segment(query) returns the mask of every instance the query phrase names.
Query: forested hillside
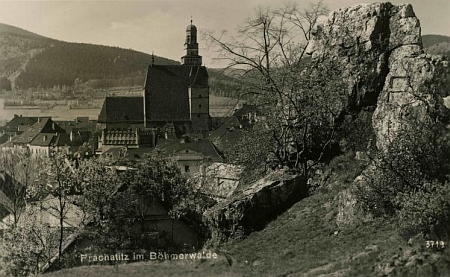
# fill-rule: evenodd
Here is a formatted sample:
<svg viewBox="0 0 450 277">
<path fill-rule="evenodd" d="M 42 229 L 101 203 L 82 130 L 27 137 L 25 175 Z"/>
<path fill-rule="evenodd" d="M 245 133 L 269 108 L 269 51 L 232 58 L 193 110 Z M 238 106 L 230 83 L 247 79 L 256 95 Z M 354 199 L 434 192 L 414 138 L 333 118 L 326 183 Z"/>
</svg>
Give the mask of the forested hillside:
<svg viewBox="0 0 450 277">
<path fill-rule="evenodd" d="M 33 87 L 49 88 L 60 85 L 71 86 L 75 83 L 84 83 L 88 82 L 93 87 L 106 87 L 126 85 L 137 85 L 132 83 L 143 79 L 147 67 L 152 61 L 152 55 L 128 49 L 80 43 L 71 43 L 55 40 L 38 35 L 19 28 L 0 23 L 0 77 L 6 77 L 12 84 L 13 88 L 27 89 Z M 155 56 L 155 64 L 178 64 L 178 62 L 161 57 Z M 8 89 L 6 85 L 0 89 Z"/>
<path fill-rule="evenodd" d="M 422 41 L 425 52 L 429 53 L 430 54 L 443 54 L 449 56 L 450 56 L 450 37 L 448 36 L 436 35 L 423 35 L 422 37 Z"/>
<path fill-rule="evenodd" d="M 85 44 L 60 42 L 47 49 L 30 60 L 24 72 L 19 75 L 16 81 L 16 86 L 23 88 L 36 87 L 40 86 L 45 87 L 52 87 L 56 85 L 72 86 L 77 78 L 80 83 L 97 80 L 97 83 L 93 86 L 105 86 L 98 83 L 99 80 L 114 79 L 120 81 L 111 86 L 121 86 L 127 77 L 144 76 L 147 68 L 152 61 L 151 55 L 136 51 L 114 47 Z M 178 62 L 159 57 L 155 57 L 155 63 L 162 64 L 178 64 Z M 132 86 L 137 84 L 128 83 Z"/>
</svg>

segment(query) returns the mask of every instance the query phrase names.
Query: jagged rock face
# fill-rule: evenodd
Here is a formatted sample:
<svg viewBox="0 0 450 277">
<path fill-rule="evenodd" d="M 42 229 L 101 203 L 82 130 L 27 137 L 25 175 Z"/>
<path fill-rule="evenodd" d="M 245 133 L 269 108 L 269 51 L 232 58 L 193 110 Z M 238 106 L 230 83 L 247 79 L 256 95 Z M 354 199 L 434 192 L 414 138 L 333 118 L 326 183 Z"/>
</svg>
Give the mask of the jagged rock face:
<svg viewBox="0 0 450 277">
<path fill-rule="evenodd" d="M 264 178 L 256 182 L 241 193 L 224 202 L 218 204 L 208 210 L 204 214 L 204 221 L 211 232 L 211 244 L 219 244 L 230 239 L 239 239 L 244 237 L 254 231 L 262 229 L 265 225 L 298 201 L 306 197 L 308 193 L 308 189 L 302 177 L 296 176 L 291 176 L 278 181 L 269 181 Z"/>
<path fill-rule="evenodd" d="M 308 46 L 307 53 L 312 54 L 313 60 L 326 60 L 331 59 L 338 60 L 342 66 L 344 78 L 349 87 L 349 109 L 357 109 L 367 106 L 375 106 L 379 94 L 383 88 L 389 69 L 388 63 L 390 54 L 393 50 L 403 45 L 416 45 L 419 52 L 422 46 L 419 21 L 415 16 L 411 5 L 394 6 L 390 3 L 374 3 L 340 9 L 331 13 L 327 18 L 320 18 L 313 32 L 313 37 Z"/>
<path fill-rule="evenodd" d="M 367 106 L 377 106 L 372 121 L 377 141 L 378 150 L 386 150 L 389 142 L 408 120 L 410 114 L 419 115 L 424 119 L 436 120 L 431 116 L 443 106 L 442 97 L 448 95 L 449 75 L 447 62 L 439 58 L 423 54 L 419 19 L 415 15 L 411 5 L 407 4 L 396 6 L 389 3 L 374 3 L 345 8 L 333 12 L 326 18 L 321 18 L 316 26 L 307 51 L 317 61 L 333 59 L 341 63 L 343 71 L 343 78 L 349 86 L 349 108 L 357 110 Z"/>
<path fill-rule="evenodd" d="M 384 88 L 379 97 L 377 107 L 372 119 L 372 124 L 376 134 L 377 140 L 377 148 L 382 151 L 387 151 L 390 144 L 397 136 L 403 130 L 414 132 L 415 126 L 420 119 L 421 124 L 438 120 L 443 115 L 444 107 L 443 97 L 448 96 L 450 86 L 448 66 L 446 61 L 443 61 L 440 57 L 421 54 L 417 55 L 417 49 L 413 46 L 400 46 L 392 52 L 389 60 L 390 70 L 386 80 Z"/>
<path fill-rule="evenodd" d="M 357 111 L 368 106 L 376 107 L 372 120 L 372 126 L 375 134 L 377 150 L 382 151 L 389 151 L 389 146 L 395 138 L 401 136 L 402 132 L 415 132 L 414 122 L 418 119 L 423 123 L 439 120 L 445 117 L 446 110 L 443 99 L 450 94 L 450 78 L 448 63 L 441 57 L 423 54 L 420 24 L 410 4 L 395 6 L 390 3 L 375 3 L 340 9 L 331 13 L 328 17 L 320 19 L 313 33 L 313 38 L 306 51 L 312 55 L 313 61 L 324 61 L 331 60 L 338 61 L 342 66 L 344 80 L 348 84 L 349 108 Z M 337 221 L 338 225 L 352 223 L 357 212 L 355 196 L 350 188 L 340 194 Z M 365 179 L 356 178 L 353 187 Z"/>
</svg>

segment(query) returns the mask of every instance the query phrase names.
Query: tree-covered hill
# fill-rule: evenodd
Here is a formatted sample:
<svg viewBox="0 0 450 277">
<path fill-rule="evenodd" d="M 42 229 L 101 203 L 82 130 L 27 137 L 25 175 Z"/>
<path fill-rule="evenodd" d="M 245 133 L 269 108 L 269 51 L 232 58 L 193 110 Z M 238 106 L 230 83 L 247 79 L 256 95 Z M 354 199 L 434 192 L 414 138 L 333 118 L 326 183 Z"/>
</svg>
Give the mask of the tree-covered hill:
<svg viewBox="0 0 450 277">
<path fill-rule="evenodd" d="M 4 35 L 5 34 L 10 34 L 18 36 L 20 36 L 36 40 L 50 41 L 50 40 L 54 41 L 55 40 L 36 34 L 31 32 L 17 27 L 1 23 L 0 24 L 0 34 Z"/>
<path fill-rule="evenodd" d="M 69 87 L 78 84 L 85 83 L 88 87 L 96 88 L 143 85 L 147 67 L 152 61 L 152 55 L 129 49 L 81 43 L 70 43 L 52 39 L 12 26 L 0 23 L 0 89 L 10 90 L 13 88 L 24 89 L 41 87 L 46 88 L 51 88 L 55 86 L 64 86 Z M 223 74 L 221 69 L 209 70 L 211 90 L 214 94 L 231 96 L 238 87 L 236 79 L 228 74 Z M 155 56 L 155 64 L 180 64 L 176 61 Z"/>
<path fill-rule="evenodd" d="M 82 83 L 95 80 L 98 84 L 105 80 L 117 80 L 112 85 L 121 84 L 125 79 L 143 75 L 152 59 L 151 55 L 129 49 L 80 43 L 70 43 L 47 38 L 16 27 L 0 23 L 0 77 L 6 77 L 12 83 L 12 87 L 24 89 L 35 87 L 73 86 L 75 81 Z M 155 56 L 155 64 L 179 64 L 175 61 Z"/>
<path fill-rule="evenodd" d="M 422 41 L 425 52 L 429 53 L 430 54 L 442 54 L 450 56 L 450 37 L 448 36 L 429 34 L 431 35 L 423 35 L 422 37 Z"/>
<path fill-rule="evenodd" d="M 123 79 L 129 77 L 144 76 L 148 66 L 152 61 L 151 55 L 136 51 L 114 47 L 87 44 L 59 42 L 48 48 L 31 59 L 26 67 L 24 72 L 19 75 L 16 81 L 16 85 L 22 88 L 36 87 L 40 86 L 45 87 L 52 87 L 55 85 L 64 85 L 69 86 L 73 85 L 76 79 L 82 83 L 93 80 L 116 79 Z M 160 57 L 155 57 L 155 63 L 160 64 L 178 64 L 178 62 Z"/>
</svg>

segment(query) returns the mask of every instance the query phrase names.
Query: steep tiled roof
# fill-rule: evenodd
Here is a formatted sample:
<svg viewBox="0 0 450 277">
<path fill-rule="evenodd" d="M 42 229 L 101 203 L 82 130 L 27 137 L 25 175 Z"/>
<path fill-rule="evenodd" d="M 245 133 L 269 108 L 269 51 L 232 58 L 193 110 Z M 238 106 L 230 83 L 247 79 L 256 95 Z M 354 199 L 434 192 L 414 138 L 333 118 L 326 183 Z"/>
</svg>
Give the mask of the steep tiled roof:
<svg viewBox="0 0 450 277">
<path fill-rule="evenodd" d="M 190 113 L 188 89 L 191 86 L 208 86 L 208 74 L 206 68 L 202 66 L 170 65 L 151 65 L 148 69 L 145 83 L 146 115 L 148 121 L 190 121 Z M 99 123 L 136 122 L 142 122 L 144 119 L 144 105 L 142 97 L 107 97 L 104 102 L 98 121 Z"/>
<path fill-rule="evenodd" d="M 179 153 L 180 151 L 191 150 L 202 154 L 206 157 L 210 158 L 214 161 L 222 161 L 222 158 L 217 151 L 217 150 L 211 141 L 207 139 L 203 139 L 205 140 L 201 140 L 190 142 L 182 143 L 178 140 L 160 140 L 157 145 L 155 149 L 163 150 L 166 154 L 171 155 Z"/>
<path fill-rule="evenodd" d="M 83 140 L 78 133 L 73 133 L 74 140 L 70 140 L 70 134 L 66 133 L 39 133 L 30 143 L 31 146 L 41 146 L 45 147 L 54 146 L 80 146 L 83 142 Z"/>
<path fill-rule="evenodd" d="M 129 122 L 143 122 L 144 118 L 143 109 L 143 97 L 106 97 L 98 119 L 98 123 Z"/>
<path fill-rule="evenodd" d="M 55 122 L 68 132 L 72 131 L 72 130 L 76 131 L 81 130 L 95 130 L 96 122 L 97 121 L 89 120 L 89 117 L 78 117 L 74 120 L 64 121 L 55 121 Z"/>
<path fill-rule="evenodd" d="M 0 144 L 2 144 L 8 141 L 9 139 L 9 135 L 5 134 L 1 135 L 0 136 Z"/>
<path fill-rule="evenodd" d="M 18 129 L 19 128 L 24 125 L 26 126 L 30 126 L 34 124 L 38 121 L 39 117 L 26 117 L 15 115 L 14 114 L 14 118 L 9 121 L 6 125 L 5 127 L 5 131 L 9 132 L 13 131 L 17 131 Z"/>
<path fill-rule="evenodd" d="M 52 134 L 61 133 L 65 133 L 65 130 L 63 129 L 57 124 L 50 119 L 52 118 L 44 118 L 34 124 L 28 129 L 23 132 L 23 133 L 12 138 L 12 143 L 15 144 L 27 144 L 34 140 L 39 134 L 45 133 Z"/>
<path fill-rule="evenodd" d="M 154 67 L 159 68 L 157 67 L 162 67 L 176 75 L 182 78 L 189 80 L 189 86 L 197 85 L 202 86 L 207 86 L 208 84 L 208 79 L 209 75 L 208 75 L 206 67 L 202 66 L 175 65 L 167 65 L 163 66 L 153 66 Z M 149 69 L 150 70 L 152 66 L 150 66 Z"/>
<path fill-rule="evenodd" d="M 227 118 L 221 126 L 215 130 L 209 133 L 208 138 L 214 143 L 216 147 L 222 151 L 232 148 L 239 140 L 242 134 L 242 130 L 240 128 L 240 123 L 238 119 L 234 116 Z"/>
<path fill-rule="evenodd" d="M 173 65 L 169 66 L 153 65 L 148 68 L 145 86 L 146 112 L 147 120 L 152 121 L 179 121 L 190 120 L 190 113 L 188 89 L 191 86 L 208 86 L 208 76 L 206 68 L 202 66 Z"/>
<path fill-rule="evenodd" d="M 190 113 L 188 91 L 188 80 L 180 77 L 167 70 L 163 67 L 157 66 L 149 67 L 145 87 L 146 114 L 147 120 L 152 121 L 179 120 L 190 120 Z"/>
<path fill-rule="evenodd" d="M 54 145 L 55 141 L 56 141 L 57 135 L 53 133 L 39 133 L 30 143 L 30 145 L 35 146 L 47 146 Z"/>
</svg>

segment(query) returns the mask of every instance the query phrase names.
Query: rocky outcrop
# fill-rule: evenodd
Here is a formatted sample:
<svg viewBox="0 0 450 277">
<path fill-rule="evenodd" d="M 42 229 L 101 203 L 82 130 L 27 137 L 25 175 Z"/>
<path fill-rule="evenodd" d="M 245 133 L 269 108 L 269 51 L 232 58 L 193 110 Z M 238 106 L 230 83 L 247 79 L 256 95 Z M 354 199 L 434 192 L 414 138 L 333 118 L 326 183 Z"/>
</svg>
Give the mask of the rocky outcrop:
<svg viewBox="0 0 450 277">
<path fill-rule="evenodd" d="M 359 109 L 365 106 L 377 105 L 377 98 L 384 86 L 386 77 L 389 71 L 389 56 L 394 49 L 404 45 L 414 45 L 421 49 L 422 45 L 420 33 L 420 24 L 413 11 L 411 5 L 394 6 L 390 3 L 375 3 L 343 8 L 333 12 L 326 18 L 320 18 L 313 32 L 313 37 L 308 46 L 307 53 L 312 55 L 313 60 L 338 60 L 342 66 L 343 76 L 349 87 L 349 106 L 353 109 Z"/>
<path fill-rule="evenodd" d="M 389 3 L 375 3 L 355 6 L 341 9 L 331 13 L 328 17 L 320 19 L 313 32 L 313 38 L 308 46 L 307 52 L 312 55 L 313 60 L 336 60 L 341 64 L 343 77 L 348 85 L 349 109 L 357 110 L 367 106 L 376 106 L 373 124 L 379 149 L 386 148 L 386 144 L 402 126 L 402 122 L 406 114 L 411 114 L 411 105 L 424 118 L 431 115 L 433 110 L 440 110 L 443 105 L 442 98 L 448 95 L 449 79 L 448 62 L 439 57 L 434 57 L 423 53 L 419 20 L 416 16 L 411 5 L 407 4 L 396 6 Z"/>
<path fill-rule="evenodd" d="M 262 229 L 265 225 L 294 204 L 308 195 L 308 189 L 302 177 L 296 176 L 288 176 L 276 181 L 271 181 L 266 178 L 259 180 L 240 193 L 234 196 L 230 199 L 216 205 L 204 213 L 204 221 L 211 232 L 211 244 L 219 244 L 230 239 L 239 239 L 244 237 L 254 231 Z"/>
<path fill-rule="evenodd" d="M 369 107 L 375 109 L 372 119 L 372 125 L 375 135 L 378 151 L 387 151 L 390 142 L 406 128 L 415 128 L 407 123 L 418 116 L 423 120 L 437 120 L 444 106 L 443 98 L 449 94 L 450 83 L 448 63 L 440 57 L 429 56 L 423 53 L 420 24 L 410 4 L 396 6 L 389 3 L 374 3 L 345 8 L 333 12 L 327 17 L 320 18 L 314 29 L 313 37 L 308 46 L 307 51 L 315 62 L 334 61 L 340 65 L 344 81 L 348 86 L 348 98 L 346 110 L 357 112 Z M 231 238 L 239 238 L 261 228 L 278 214 L 297 201 L 306 196 L 308 188 L 300 186 L 299 176 L 279 181 L 260 180 L 241 194 L 214 207 L 205 213 L 205 219 L 212 233 L 212 237 L 215 242 L 221 242 Z M 338 205 L 337 222 L 339 226 L 354 222 L 355 217 L 361 216 L 370 220 L 370 216 L 362 214 L 357 208 L 357 201 L 353 189 L 358 184 L 364 183 L 366 179 L 362 175 L 354 180 L 354 185 L 338 195 Z M 371 166 L 363 173 L 370 176 Z"/>
<path fill-rule="evenodd" d="M 423 54 L 420 23 L 410 4 L 396 6 L 389 3 L 374 3 L 345 8 L 332 12 L 329 16 L 320 19 L 314 29 L 313 38 L 306 51 L 311 54 L 313 61 L 333 60 L 338 62 L 342 69 L 343 79 L 348 85 L 348 108 L 356 112 L 368 106 L 376 107 L 372 119 L 372 126 L 375 134 L 377 150 L 388 151 L 390 143 L 404 132 L 415 132 L 413 122 L 435 122 L 442 119 L 446 109 L 442 99 L 450 94 L 450 78 L 448 62 L 441 57 Z M 338 224 L 353 221 L 352 217 L 356 214 L 355 209 L 356 201 L 350 187 L 339 196 Z M 364 180 L 360 178 L 355 180 L 355 184 Z"/>
<path fill-rule="evenodd" d="M 448 62 L 438 56 L 434 56 L 423 54 L 418 54 L 422 51 L 415 46 L 401 46 L 393 51 L 389 58 L 390 71 L 386 78 L 385 85 L 378 99 L 377 107 L 372 119 L 372 123 L 377 139 L 377 148 L 382 151 L 387 151 L 390 143 L 399 135 L 402 130 L 415 132 L 416 123 L 420 120 L 421 124 L 438 120 L 445 115 L 445 108 L 443 97 L 448 96 L 450 85 Z"/>
</svg>

